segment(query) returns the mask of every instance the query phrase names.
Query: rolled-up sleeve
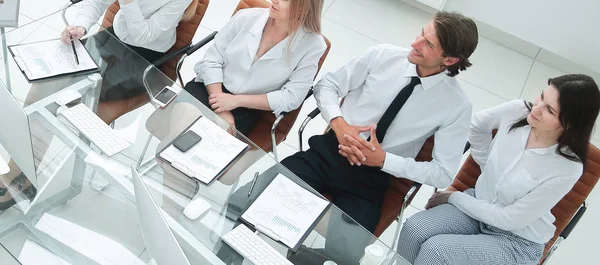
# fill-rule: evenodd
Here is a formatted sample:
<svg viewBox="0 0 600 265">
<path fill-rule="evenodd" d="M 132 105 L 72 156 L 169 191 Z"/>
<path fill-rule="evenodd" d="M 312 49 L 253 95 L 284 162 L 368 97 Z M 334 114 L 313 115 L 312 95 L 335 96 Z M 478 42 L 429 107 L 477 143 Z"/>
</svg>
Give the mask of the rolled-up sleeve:
<svg viewBox="0 0 600 265">
<path fill-rule="evenodd" d="M 296 67 L 292 72 L 289 79 L 281 89 L 267 93 L 267 97 L 269 105 L 275 115 L 277 116 L 283 112 L 288 112 L 297 109 L 301 105 L 305 98 L 313 83 L 314 78 L 317 74 L 319 61 L 326 49 L 326 45 L 321 35 L 317 37 L 304 57 L 301 59 Z"/>
<path fill-rule="evenodd" d="M 239 32 L 244 22 L 243 20 L 247 10 L 239 10 L 233 17 L 215 36 L 213 45 L 208 49 L 203 59 L 194 66 L 194 70 L 197 75 L 194 81 L 203 83 L 206 85 L 217 83 L 222 83 L 224 79 L 223 72 L 223 65 L 225 64 L 224 53 L 228 46 L 233 40 Z"/>
<path fill-rule="evenodd" d="M 322 116 L 328 124 L 334 118 L 342 115 L 339 103 L 339 99 L 346 96 L 349 92 L 360 87 L 365 81 L 370 71 L 376 67 L 378 55 L 382 50 L 381 45 L 377 45 L 368 49 L 361 55 L 354 57 L 347 64 L 336 70 L 325 75 L 314 87 L 314 95 L 319 109 L 321 110 Z"/>
</svg>

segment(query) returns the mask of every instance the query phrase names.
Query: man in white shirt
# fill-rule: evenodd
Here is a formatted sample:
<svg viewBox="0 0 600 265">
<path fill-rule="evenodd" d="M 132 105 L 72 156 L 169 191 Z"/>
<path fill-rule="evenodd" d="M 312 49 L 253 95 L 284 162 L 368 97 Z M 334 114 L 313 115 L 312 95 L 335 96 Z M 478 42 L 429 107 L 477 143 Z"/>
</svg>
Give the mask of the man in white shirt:
<svg viewBox="0 0 600 265">
<path fill-rule="evenodd" d="M 473 20 L 456 13 L 439 12 L 434 19 L 424 27 L 409 50 L 386 44 L 372 47 L 336 71 L 326 74 L 314 88 L 314 94 L 323 117 L 330 125 L 332 130 L 325 134 L 311 137 L 309 141 L 310 149 L 304 152 L 299 152 L 285 159 L 281 163 L 320 193 L 330 193 L 334 204 L 372 233 L 378 224 L 385 191 L 389 188 L 389 175 L 445 189 L 451 182 L 459 166 L 470 123 L 472 105 L 454 77 L 471 65 L 468 59 L 478 44 L 478 30 Z M 337 254 L 351 253 L 349 244 L 339 244 L 345 241 L 362 241 L 351 235 L 353 240 L 348 240 L 348 230 L 330 220 L 325 247 L 346 248 Z M 435 140 L 432 162 L 415 162 L 415 158 L 427 138 L 433 135 Z M 339 98 L 343 98 L 343 104 L 339 104 Z M 362 250 L 357 248 L 358 254 L 362 254 Z"/>
</svg>

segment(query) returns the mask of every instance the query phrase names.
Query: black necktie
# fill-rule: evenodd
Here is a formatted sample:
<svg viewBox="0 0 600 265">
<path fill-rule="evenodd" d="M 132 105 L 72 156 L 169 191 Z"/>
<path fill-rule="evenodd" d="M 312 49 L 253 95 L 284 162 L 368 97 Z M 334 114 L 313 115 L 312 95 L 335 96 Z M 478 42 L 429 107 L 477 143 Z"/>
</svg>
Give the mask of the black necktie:
<svg viewBox="0 0 600 265">
<path fill-rule="evenodd" d="M 386 133 L 391 124 L 395 117 L 401 109 L 408 99 L 412 93 L 416 85 L 420 84 L 421 82 L 419 78 L 413 75 L 409 84 L 404 87 L 397 95 L 390 105 L 386 110 L 377 125 L 376 131 L 376 135 L 379 142 L 383 142 Z"/>
</svg>

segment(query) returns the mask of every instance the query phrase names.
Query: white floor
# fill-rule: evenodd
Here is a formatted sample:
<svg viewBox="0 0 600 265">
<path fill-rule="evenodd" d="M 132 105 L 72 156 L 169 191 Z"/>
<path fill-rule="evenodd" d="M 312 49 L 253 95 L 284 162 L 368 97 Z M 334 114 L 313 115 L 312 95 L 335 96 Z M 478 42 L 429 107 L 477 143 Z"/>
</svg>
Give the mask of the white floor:
<svg viewBox="0 0 600 265">
<path fill-rule="evenodd" d="M 332 48 L 322 68 L 321 73 L 335 69 L 370 46 L 380 43 L 389 43 L 400 46 L 408 47 L 421 28 L 431 17 L 425 13 L 398 0 L 325 0 L 323 23 L 323 34 L 332 42 Z M 474 112 L 516 98 L 532 100 L 545 86 L 547 79 L 564 73 L 556 68 L 546 65 L 491 40 L 481 36 L 478 48 L 472 57 L 473 67 L 457 76 L 474 105 Z M 577 227 L 552 258 L 549 264 L 597 264 L 595 252 L 595 240 L 600 233 L 594 222 L 600 215 L 600 192 L 597 188 L 588 199 L 589 209 Z M 196 42 L 213 31 L 218 30 L 226 23 L 238 2 L 237 0 L 212 0 L 195 38 Z M 21 16 L 23 20 L 36 19 L 53 10 L 57 10 L 65 1 L 52 0 L 48 1 L 22 0 Z M 277 148 L 283 156 L 294 154 L 299 148 L 297 132 L 299 124 L 316 105 L 314 99 L 310 98 L 305 103 L 298 120 L 285 142 Z M 432 187 L 424 187 L 404 216 L 409 216 L 423 209 L 428 197 L 432 192 Z M 193 66 L 202 56 L 205 48 L 188 58 L 183 68 L 184 82 L 194 78 Z M 320 117 L 309 124 L 304 134 L 304 146 L 307 146 L 307 139 L 310 135 L 321 134 L 326 124 Z M 396 225 L 395 223 L 380 237 L 384 242 L 391 243 Z M 595 132 L 593 142 L 597 147 L 600 142 L 600 132 Z M 5 256 L 0 247 L 0 261 Z M 129 114 L 126 120 L 131 119 Z"/>
</svg>

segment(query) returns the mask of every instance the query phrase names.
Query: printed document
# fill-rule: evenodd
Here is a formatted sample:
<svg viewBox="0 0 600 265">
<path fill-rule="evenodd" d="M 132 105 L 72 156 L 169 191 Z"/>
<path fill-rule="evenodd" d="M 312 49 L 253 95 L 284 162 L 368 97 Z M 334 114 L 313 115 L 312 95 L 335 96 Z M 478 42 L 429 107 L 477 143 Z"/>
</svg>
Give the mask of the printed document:
<svg viewBox="0 0 600 265">
<path fill-rule="evenodd" d="M 313 226 L 329 204 L 329 201 L 307 190 L 279 173 L 275 178 L 244 213 L 242 219 L 254 226 L 258 230 L 263 233 L 284 244 L 291 249 L 295 249 Z"/>
<path fill-rule="evenodd" d="M 78 56 L 79 64 L 76 63 L 74 53 L 71 44 L 65 44 L 59 39 L 45 41 L 11 46 L 9 48 L 19 68 L 23 71 L 27 78 L 31 81 L 57 76 L 84 71 L 97 70 L 98 67 L 87 51 L 82 43 L 78 40 L 74 41 L 76 51 Z"/>
<path fill-rule="evenodd" d="M 160 153 L 160 157 L 171 163 L 172 166 L 188 176 L 193 177 L 206 184 L 210 182 L 215 178 L 235 159 L 249 146 L 233 136 L 204 116 L 199 119 L 189 128 L 203 139 L 184 153 L 171 144 Z"/>
</svg>

